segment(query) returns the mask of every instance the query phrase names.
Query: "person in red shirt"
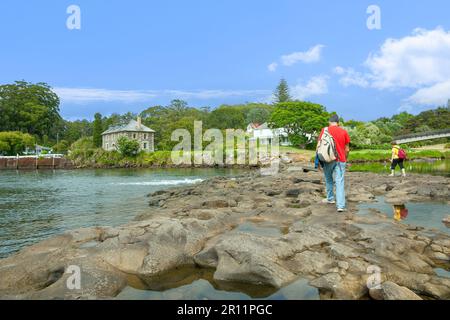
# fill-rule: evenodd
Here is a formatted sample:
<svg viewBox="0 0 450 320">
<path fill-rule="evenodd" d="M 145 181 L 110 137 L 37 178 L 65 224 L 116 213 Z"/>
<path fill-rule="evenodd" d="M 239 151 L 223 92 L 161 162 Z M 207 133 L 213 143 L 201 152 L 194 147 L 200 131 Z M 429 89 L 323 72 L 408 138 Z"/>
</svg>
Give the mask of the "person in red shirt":
<svg viewBox="0 0 450 320">
<path fill-rule="evenodd" d="M 336 161 L 329 163 L 324 163 L 324 173 L 326 182 L 327 198 L 322 201 L 325 203 L 332 204 L 336 204 L 338 212 L 344 212 L 346 209 L 345 186 L 345 173 L 349 150 L 350 138 L 346 130 L 340 127 L 339 126 L 339 119 L 338 115 L 334 115 L 330 118 L 329 123 L 328 130 L 335 142 L 338 158 Z M 320 140 L 325 129 L 323 128 L 319 137 Z M 334 184 L 336 188 L 336 198 L 333 189 Z"/>
</svg>

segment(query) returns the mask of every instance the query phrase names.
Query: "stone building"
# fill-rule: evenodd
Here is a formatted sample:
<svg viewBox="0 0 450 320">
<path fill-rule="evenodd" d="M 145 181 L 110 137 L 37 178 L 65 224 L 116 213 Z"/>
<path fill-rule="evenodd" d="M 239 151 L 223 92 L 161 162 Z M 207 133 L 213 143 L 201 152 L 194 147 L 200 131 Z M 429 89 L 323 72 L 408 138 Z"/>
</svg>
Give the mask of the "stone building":
<svg viewBox="0 0 450 320">
<path fill-rule="evenodd" d="M 111 127 L 106 131 L 102 133 L 102 148 L 107 151 L 117 150 L 117 141 L 120 137 L 125 136 L 130 139 L 138 141 L 140 146 L 140 151 L 154 152 L 154 135 L 155 131 L 141 124 L 141 117 L 137 117 L 137 121 L 131 120 L 128 124 L 124 125 Z"/>
</svg>

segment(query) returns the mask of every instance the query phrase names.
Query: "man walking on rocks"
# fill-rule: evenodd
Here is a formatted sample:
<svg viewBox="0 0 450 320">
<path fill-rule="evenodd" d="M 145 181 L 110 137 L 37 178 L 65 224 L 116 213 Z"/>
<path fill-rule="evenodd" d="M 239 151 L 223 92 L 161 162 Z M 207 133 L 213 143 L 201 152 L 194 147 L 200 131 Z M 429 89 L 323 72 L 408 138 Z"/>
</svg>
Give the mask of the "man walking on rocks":
<svg viewBox="0 0 450 320">
<path fill-rule="evenodd" d="M 338 213 L 346 211 L 345 180 L 344 178 L 349 150 L 350 138 L 346 130 L 340 127 L 339 126 L 339 119 L 338 115 L 333 115 L 329 121 L 329 127 L 323 128 L 319 137 L 319 147 L 322 143 L 322 149 L 325 140 L 325 144 L 329 145 L 328 149 L 331 154 L 329 157 L 325 157 L 324 168 L 323 167 L 326 182 L 327 198 L 323 200 L 324 203 L 331 204 L 336 204 Z M 333 189 L 334 184 L 336 187 L 336 197 L 333 190 Z M 326 143 L 325 139 L 329 139 L 330 143 Z"/>
</svg>

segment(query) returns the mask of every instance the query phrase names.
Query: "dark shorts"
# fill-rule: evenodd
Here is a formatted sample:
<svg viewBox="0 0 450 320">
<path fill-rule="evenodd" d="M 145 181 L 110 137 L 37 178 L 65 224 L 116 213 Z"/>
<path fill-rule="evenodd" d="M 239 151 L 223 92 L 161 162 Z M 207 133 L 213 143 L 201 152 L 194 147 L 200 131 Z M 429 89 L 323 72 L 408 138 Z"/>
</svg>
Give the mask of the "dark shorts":
<svg viewBox="0 0 450 320">
<path fill-rule="evenodd" d="M 395 170 L 395 168 L 396 168 L 398 164 L 402 170 L 403 168 L 404 170 L 404 159 L 395 159 L 392 161 L 391 170 Z"/>
</svg>

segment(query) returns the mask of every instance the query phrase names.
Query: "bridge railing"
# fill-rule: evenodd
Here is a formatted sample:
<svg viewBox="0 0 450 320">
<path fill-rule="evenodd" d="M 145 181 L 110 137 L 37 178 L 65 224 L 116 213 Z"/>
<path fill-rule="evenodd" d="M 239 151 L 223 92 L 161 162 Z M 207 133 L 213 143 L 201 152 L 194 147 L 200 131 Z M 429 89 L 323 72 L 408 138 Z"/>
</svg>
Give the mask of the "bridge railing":
<svg viewBox="0 0 450 320">
<path fill-rule="evenodd" d="M 394 141 L 399 140 L 409 139 L 414 138 L 424 137 L 441 135 L 449 133 L 450 135 L 450 128 L 448 129 L 444 129 L 427 132 L 416 133 L 412 134 L 398 136 L 394 138 Z"/>
</svg>

